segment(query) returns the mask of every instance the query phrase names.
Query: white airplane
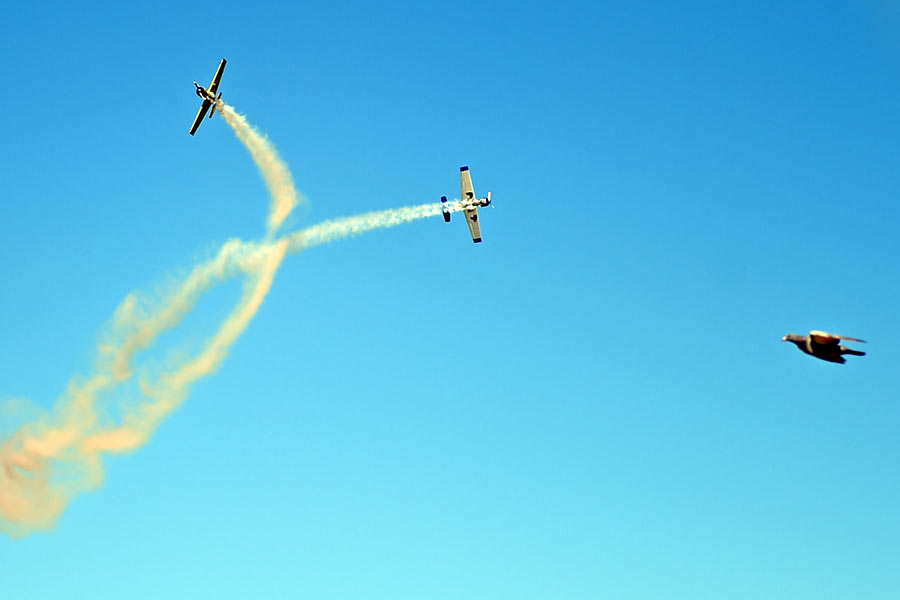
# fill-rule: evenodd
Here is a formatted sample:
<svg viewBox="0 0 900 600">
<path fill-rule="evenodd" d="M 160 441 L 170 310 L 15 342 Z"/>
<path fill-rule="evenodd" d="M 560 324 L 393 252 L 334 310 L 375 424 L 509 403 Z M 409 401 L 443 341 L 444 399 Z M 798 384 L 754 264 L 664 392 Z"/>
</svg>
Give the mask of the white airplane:
<svg viewBox="0 0 900 600">
<path fill-rule="evenodd" d="M 216 95 L 227 60 L 223 58 L 216 72 L 208 90 L 199 85 L 195 80 L 194 82 L 196 94 L 204 101 L 201 106 L 190 130 L 190 134 L 194 135 L 202 121 L 208 110 L 212 105 L 212 112 L 208 115 L 211 119 L 215 113 L 218 100 L 223 96 L 220 92 L 217 98 Z"/>
<path fill-rule="evenodd" d="M 485 198 L 476 198 L 468 166 L 460 166 L 461 188 L 461 203 L 474 244 L 482 242 L 481 232 L 478 214 L 478 207 L 488 207 L 491 203 L 491 194 L 490 190 Z M 441 200 L 442 204 L 442 211 L 445 222 L 450 222 L 451 213 L 448 206 L 446 196 L 442 196 Z"/>
</svg>

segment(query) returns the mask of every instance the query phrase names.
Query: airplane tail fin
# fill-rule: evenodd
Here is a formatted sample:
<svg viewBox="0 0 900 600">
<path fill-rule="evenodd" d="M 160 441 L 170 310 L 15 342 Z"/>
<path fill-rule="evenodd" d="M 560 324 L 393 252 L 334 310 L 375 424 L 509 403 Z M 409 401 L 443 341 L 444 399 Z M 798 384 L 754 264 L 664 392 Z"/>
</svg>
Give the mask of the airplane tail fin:
<svg viewBox="0 0 900 600">
<path fill-rule="evenodd" d="M 442 208 L 442 212 L 444 221 L 449 223 L 451 218 L 451 214 L 447 205 L 447 199 L 445 195 L 441 197 Z"/>
</svg>

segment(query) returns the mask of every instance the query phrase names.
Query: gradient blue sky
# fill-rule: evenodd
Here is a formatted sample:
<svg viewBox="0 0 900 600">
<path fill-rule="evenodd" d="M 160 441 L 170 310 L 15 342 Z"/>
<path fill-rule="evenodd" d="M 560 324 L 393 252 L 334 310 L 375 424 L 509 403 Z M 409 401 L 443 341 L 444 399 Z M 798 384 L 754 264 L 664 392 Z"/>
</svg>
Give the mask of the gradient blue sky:
<svg viewBox="0 0 900 600">
<path fill-rule="evenodd" d="M 496 208 L 483 214 L 484 243 L 474 247 L 460 219 L 423 221 L 310 250 L 287 259 L 263 308 L 217 374 L 196 386 L 190 399 L 139 452 L 110 459 L 104 488 L 77 498 L 51 532 L 0 541 L 3 598 L 733 598 L 897 598 L 900 594 L 900 452 L 897 366 L 900 166 L 900 9 L 896 2 L 570 3 L 263 3 L 17 4 L 7 7 L 0 31 L 5 84 L 0 106 L 0 253 L 4 274 L 0 305 L 0 398 L 26 398 L 48 411 L 71 376 L 90 372 L 98 333 L 124 295 L 182 272 L 230 236 L 261 237 L 269 198 L 249 155 L 218 116 L 187 135 L 198 102 L 190 81 L 208 83 L 220 58 L 228 57 L 223 96 L 271 138 L 311 203 L 291 219 L 293 229 L 328 218 L 458 196 L 458 166 L 470 165 L 477 193 L 493 190 Z M 814 328 L 867 338 L 869 355 L 839 366 L 807 358 L 779 338 Z M 208 335 L 240 291 L 237 282 L 216 289 L 162 349 Z"/>
</svg>

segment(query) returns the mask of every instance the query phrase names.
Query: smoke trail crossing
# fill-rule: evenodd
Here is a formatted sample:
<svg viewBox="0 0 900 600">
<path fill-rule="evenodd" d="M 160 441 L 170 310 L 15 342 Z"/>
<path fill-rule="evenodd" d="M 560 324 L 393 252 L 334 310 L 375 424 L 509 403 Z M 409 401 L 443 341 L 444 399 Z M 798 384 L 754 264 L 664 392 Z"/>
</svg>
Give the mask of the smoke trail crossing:
<svg viewBox="0 0 900 600">
<path fill-rule="evenodd" d="M 215 372 L 262 305 L 286 256 L 314 246 L 440 214 L 441 204 L 433 203 L 380 211 L 325 222 L 275 238 L 277 231 L 300 199 L 289 170 L 271 143 L 230 106 L 220 101 L 219 111 L 254 158 L 271 196 L 266 237 L 258 242 L 230 238 L 211 258 L 197 265 L 160 298 L 140 292 L 129 293 L 115 311 L 97 349 L 98 358 L 94 373 L 85 379 L 73 377 L 51 413 L 25 424 L 0 446 L 0 531 L 18 537 L 52 527 L 73 497 L 102 485 L 104 474 L 101 458 L 106 453 L 130 452 L 145 444 L 159 425 L 188 397 L 192 384 Z M 141 398 L 116 419 L 109 413 L 108 398 L 135 379 L 135 360 L 165 332 L 178 327 L 193 310 L 200 298 L 214 286 L 238 276 L 246 279 L 240 301 L 197 355 L 183 360 L 166 371 L 154 372 L 145 366 L 137 380 Z M 459 203 L 451 203 L 450 211 L 460 211 Z"/>
</svg>

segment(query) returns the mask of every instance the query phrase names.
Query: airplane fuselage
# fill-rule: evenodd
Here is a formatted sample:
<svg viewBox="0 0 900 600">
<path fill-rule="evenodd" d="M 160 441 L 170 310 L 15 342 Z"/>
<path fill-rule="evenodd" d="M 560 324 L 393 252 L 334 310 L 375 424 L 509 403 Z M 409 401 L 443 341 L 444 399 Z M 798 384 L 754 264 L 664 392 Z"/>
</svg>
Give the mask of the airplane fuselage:
<svg viewBox="0 0 900 600">
<path fill-rule="evenodd" d="M 213 101 L 215 101 L 215 97 L 205 88 L 201 86 L 195 81 L 194 82 L 196 95 L 202 99 Z"/>
<path fill-rule="evenodd" d="M 490 205 L 491 201 L 490 197 L 479 198 L 481 199 L 473 198 L 469 199 L 465 199 L 460 203 L 464 209 L 469 209 L 475 207 L 486 207 Z"/>
</svg>

